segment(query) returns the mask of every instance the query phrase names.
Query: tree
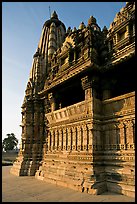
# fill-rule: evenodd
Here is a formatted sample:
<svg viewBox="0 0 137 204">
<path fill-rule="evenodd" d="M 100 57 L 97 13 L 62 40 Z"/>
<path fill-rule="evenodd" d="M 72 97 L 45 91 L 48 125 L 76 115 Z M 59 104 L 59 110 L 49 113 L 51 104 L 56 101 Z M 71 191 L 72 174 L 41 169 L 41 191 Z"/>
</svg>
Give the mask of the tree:
<svg viewBox="0 0 137 204">
<path fill-rule="evenodd" d="M 14 150 L 17 146 L 18 142 L 18 139 L 16 138 L 14 133 L 9 134 L 5 135 L 8 137 L 4 138 L 4 139 L 2 143 L 2 148 L 6 151 L 10 150 Z"/>
</svg>

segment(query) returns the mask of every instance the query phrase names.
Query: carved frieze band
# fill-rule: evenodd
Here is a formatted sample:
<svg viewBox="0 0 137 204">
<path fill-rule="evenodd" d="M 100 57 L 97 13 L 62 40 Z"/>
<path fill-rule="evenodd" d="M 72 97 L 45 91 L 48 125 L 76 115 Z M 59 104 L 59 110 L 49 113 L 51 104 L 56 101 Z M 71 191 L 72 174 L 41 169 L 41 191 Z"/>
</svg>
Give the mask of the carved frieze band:
<svg viewBox="0 0 137 204">
<path fill-rule="evenodd" d="M 64 127 L 59 126 L 58 128 L 50 128 L 48 131 L 48 141 L 47 139 L 48 147 L 48 151 L 85 151 L 89 150 L 93 148 L 93 128 L 92 124 L 88 124 L 84 123 L 86 124 L 71 126 L 62 126 Z"/>
<path fill-rule="evenodd" d="M 106 149 L 134 149 L 135 147 L 134 142 L 135 144 L 135 119 L 126 119 L 128 120 L 123 120 L 119 122 L 112 124 L 113 123 L 104 125 L 103 129 L 104 141 L 105 139 L 104 144 L 105 144 L 104 147 Z"/>
</svg>

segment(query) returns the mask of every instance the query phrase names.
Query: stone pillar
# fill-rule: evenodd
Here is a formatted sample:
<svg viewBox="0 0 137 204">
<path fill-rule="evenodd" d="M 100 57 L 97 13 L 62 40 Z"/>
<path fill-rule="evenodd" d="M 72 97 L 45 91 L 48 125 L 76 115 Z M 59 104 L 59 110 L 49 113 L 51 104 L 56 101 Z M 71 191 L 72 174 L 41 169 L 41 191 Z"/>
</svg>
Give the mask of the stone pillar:
<svg viewBox="0 0 137 204">
<path fill-rule="evenodd" d="M 57 150 L 59 150 L 59 130 L 57 130 Z"/>
<path fill-rule="evenodd" d="M 88 76 L 85 76 L 85 77 L 81 79 L 82 87 L 85 92 L 85 100 L 88 100 L 92 98 L 93 94 L 93 89 L 90 87 L 92 86 L 91 79 L 90 80 Z"/>
<path fill-rule="evenodd" d="M 57 136 L 58 133 L 56 128 L 54 132 L 55 136 L 55 143 L 54 150 L 57 150 L 57 146 L 58 134 Z"/>
<path fill-rule="evenodd" d="M 66 127 L 66 150 L 68 150 L 68 132 Z"/>
<path fill-rule="evenodd" d="M 132 121 L 133 125 L 133 143 L 135 143 L 135 117 Z"/>
<path fill-rule="evenodd" d="M 125 126 L 123 122 L 121 122 L 118 126 L 120 133 L 120 143 L 121 149 L 125 149 L 125 135 L 126 137 L 125 132 Z"/>
<path fill-rule="evenodd" d="M 77 136 L 76 127 L 72 127 L 72 132 L 73 142 L 72 146 L 73 144 L 73 151 L 76 151 L 77 149 Z"/>
<path fill-rule="evenodd" d="M 71 149 L 71 145 L 72 143 L 71 138 L 72 140 L 71 135 L 71 128 L 69 127 L 67 128 L 68 136 L 68 146 L 67 150 L 70 151 Z"/>
<path fill-rule="evenodd" d="M 87 126 L 85 125 L 82 126 L 83 132 L 83 149 L 85 152 L 88 148 L 87 144 L 88 146 L 88 139 L 87 135 L 88 137 L 87 132 Z"/>
<path fill-rule="evenodd" d="M 119 39 L 118 38 L 118 33 L 116 33 L 115 36 L 115 44 L 117 44 Z"/>
<path fill-rule="evenodd" d="M 52 150 L 51 149 L 51 145 L 52 141 L 51 140 L 51 135 L 49 130 L 48 135 L 48 151 Z"/>
<path fill-rule="evenodd" d="M 55 139 L 54 130 L 51 130 L 51 151 L 53 151 L 55 146 Z"/>
<path fill-rule="evenodd" d="M 66 128 L 63 128 L 63 151 L 67 150 L 66 149 Z"/>
<path fill-rule="evenodd" d="M 80 151 L 81 149 L 81 127 L 79 126 L 77 126 L 77 150 Z"/>
<path fill-rule="evenodd" d="M 133 124 L 131 120 L 130 120 L 125 123 L 126 125 L 126 135 L 127 143 L 129 144 L 133 144 L 134 142 L 133 129 Z"/>
<path fill-rule="evenodd" d="M 93 128 L 92 124 L 88 124 L 87 127 L 88 127 L 89 141 L 88 148 L 88 152 L 92 152 L 93 150 Z"/>
<path fill-rule="evenodd" d="M 49 103 L 50 101 L 51 111 L 55 111 L 56 108 L 55 99 L 53 96 L 53 93 L 49 93 L 48 95 Z"/>
<path fill-rule="evenodd" d="M 128 24 L 126 27 L 126 36 L 124 37 L 130 37 L 130 29 Z"/>
<path fill-rule="evenodd" d="M 125 143 L 125 136 L 124 127 L 124 123 L 121 122 L 118 126 L 120 133 L 120 144 L 124 145 Z"/>
<path fill-rule="evenodd" d="M 62 129 L 59 129 L 59 150 L 63 150 L 63 140 Z"/>
</svg>

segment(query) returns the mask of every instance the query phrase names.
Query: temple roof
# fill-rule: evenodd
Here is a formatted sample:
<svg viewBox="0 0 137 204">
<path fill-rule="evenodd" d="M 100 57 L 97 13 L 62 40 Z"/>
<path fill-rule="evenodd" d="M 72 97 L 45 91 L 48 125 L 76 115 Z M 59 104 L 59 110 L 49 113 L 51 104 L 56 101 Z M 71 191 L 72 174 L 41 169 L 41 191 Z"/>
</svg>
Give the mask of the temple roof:
<svg viewBox="0 0 137 204">
<path fill-rule="evenodd" d="M 65 31 L 66 31 L 66 28 L 63 22 L 62 22 L 58 19 L 58 15 L 57 15 L 56 11 L 53 11 L 52 15 L 51 13 L 51 18 L 44 23 L 43 27 L 46 27 L 44 26 L 49 27 L 50 27 L 50 26 L 53 21 L 55 23 L 57 27 L 61 25 L 62 25 Z"/>
</svg>

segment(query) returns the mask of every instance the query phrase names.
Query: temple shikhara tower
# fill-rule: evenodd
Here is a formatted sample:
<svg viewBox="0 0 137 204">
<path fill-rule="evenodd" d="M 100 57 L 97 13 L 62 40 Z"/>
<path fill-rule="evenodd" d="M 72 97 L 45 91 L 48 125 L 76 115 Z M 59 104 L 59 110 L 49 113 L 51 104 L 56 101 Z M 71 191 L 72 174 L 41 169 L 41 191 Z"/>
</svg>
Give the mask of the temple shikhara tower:
<svg viewBox="0 0 137 204">
<path fill-rule="evenodd" d="M 59 20 L 58 14 L 54 11 L 51 16 L 51 18 L 44 23 L 38 47 L 33 57 L 33 62 L 25 92 L 25 96 L 22 106 L 22 136 L 20 150 L 18 156 L 11 169 L 11 173 L 18 176 L 33 176 L 37 179 L 74 189 L 91 194 L 100 194 L 105 191 L 110 191 L 131 196 L 135 196 L 135 89 L 135 6 L 135 2 L 127 2 L 125 6 L 116 15 L 108 30 L 106 27 L 101 30 L 95 17 L 91 16 L 87 20 L 87 26 L 82 21 L 78 28 L 71 29 L 70 26 L 67 30 L 64 23 Z"/>
</svg>

